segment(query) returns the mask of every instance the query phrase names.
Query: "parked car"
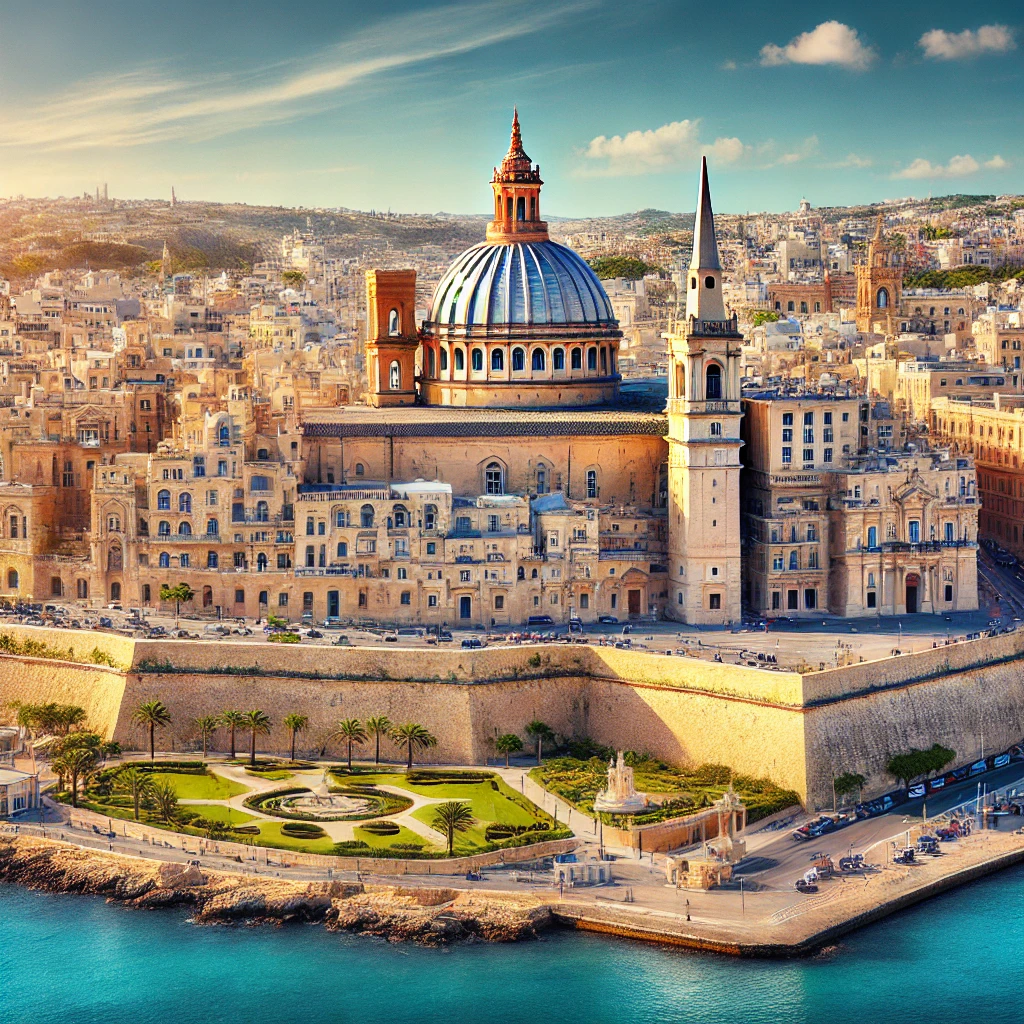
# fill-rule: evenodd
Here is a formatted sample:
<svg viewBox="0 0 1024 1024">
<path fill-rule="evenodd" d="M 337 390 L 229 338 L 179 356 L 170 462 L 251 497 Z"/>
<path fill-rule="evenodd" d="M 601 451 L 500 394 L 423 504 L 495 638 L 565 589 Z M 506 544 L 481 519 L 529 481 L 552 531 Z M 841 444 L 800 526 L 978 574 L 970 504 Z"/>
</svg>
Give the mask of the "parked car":
<svg viewBox="0 0 1024 1024">
<path fill-rule="evenodd" d="M 383 638 L 384 642 L 397 643 L 399 639 L 397 633 L 389 632 L 384 635 Z"/>
<path fill-rule="evenodd" d="M 346 634 L 341 634 L 331 641 L 331 645 L 336 646 L 348 646 L 352 644 L 349 638 Z"/>
<path fill-rule="evenodd" d="M 221 636 L 221 637 L 230 635 L 231 630 L 225 625 L 218 623 L 205 626 L 203 631 L 205 635 L 217 636 Z"/>
<path fill-rule="evenodd" d="M 342 619 L 338 616 L 327 616 L 322 623 L 323 627 L 329 629 L 341 628 L 342 624 Z"/>
<path fill-rule="evenodd" d="M 437 635 L 437 641 L 440 643 L 447 643 L 453 641 L 453 637 L 450 631 L 446 630 L 441 630 Z"/>
<path fill-rule="evenodd" d="M 480 639 L 474 637 L 461 640 L 461 648 L 472 649 L 481 649 L 484 645 Z"/>
<path fill-rule="evenodd" d="M 598 617 L 598 622 L 602 624 L 618 624 L 619 619 L 615 616 L 609 615 L 602 615 Z"/>
<path fill-rule="evenodd" d="M 305 637 L 309 639 L 318 639 L 323 638 L 324 634 L 320 631 L 314 628 L 310 628 L 305 632 Z"/>
<path fill-rule="evenodd" d="M 537 615 L 529 616 L 527 624 L 530 626 L 536 626 L 553 625 L 554 621 L 551 615 Z"/>
<path fill-rule="evenodd" d="M 113 622 L 111 618 L 105 616 L 101 616 L 98 621 L 98 626 L 101 628 L 113 628 Z"/>
</svg>

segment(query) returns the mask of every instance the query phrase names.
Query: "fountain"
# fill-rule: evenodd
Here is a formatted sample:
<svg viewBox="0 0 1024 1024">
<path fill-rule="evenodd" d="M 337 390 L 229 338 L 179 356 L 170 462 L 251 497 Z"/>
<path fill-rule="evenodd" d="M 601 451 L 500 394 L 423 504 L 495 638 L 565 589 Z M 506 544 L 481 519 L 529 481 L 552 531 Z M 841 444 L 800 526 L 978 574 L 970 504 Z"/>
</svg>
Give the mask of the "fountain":
<svg viewBox="0 0 1024 1024">
<path fill-rule="evenodd" d="M 310 791 L 283 798 L 280 803 L 281 809 L 301 811 L 315 818 L 333 819 L 341 815 L 364 814 L 372 810 L 374 805 L 372 801 L 366 798 L 331 792 L 327 769 L 322 774 L 320 782 L 310 787 Z"/>
<path fill-rule="evenodd" d="M 635 791 L 633 769 L 625 765 L 623 754 L 620 750 L 616 760 L 610 761 L 608 771 L 608 783 L 606 788 L 598 793 L 593 804 L 595 811 L 617 814 L 632 814 L 642 812 L 647 808 L 648 802 L 646 795 Z"/>
</svg>

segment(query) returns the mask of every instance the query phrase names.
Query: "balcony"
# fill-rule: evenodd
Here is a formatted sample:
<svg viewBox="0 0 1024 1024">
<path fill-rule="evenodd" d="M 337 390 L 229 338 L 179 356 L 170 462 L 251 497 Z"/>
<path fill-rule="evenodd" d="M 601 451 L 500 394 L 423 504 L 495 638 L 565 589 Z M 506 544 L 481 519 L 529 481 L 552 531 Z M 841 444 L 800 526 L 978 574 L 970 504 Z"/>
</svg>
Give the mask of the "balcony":
<svg viewBox="0 0 1024 1024">
<path fill-rule="evenodd" d="M 650 560 L 651 553 L 644 551 L 638 551 L 630 549 L 624 549 L 620 550 L 612 549 L 603 549 L 599 551 L 599 560 L 620 560 L 641 562 Z"/>
</svg>

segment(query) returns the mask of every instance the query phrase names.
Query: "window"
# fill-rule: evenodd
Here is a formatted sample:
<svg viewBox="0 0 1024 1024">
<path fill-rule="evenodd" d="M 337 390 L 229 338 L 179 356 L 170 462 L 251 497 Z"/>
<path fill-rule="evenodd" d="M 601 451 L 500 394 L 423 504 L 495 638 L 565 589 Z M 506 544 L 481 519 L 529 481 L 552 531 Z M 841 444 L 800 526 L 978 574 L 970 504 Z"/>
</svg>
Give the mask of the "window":
<svg viewBox="0 0 1024 1024">
<path fill-rule="evenodd" d="M 170 555 L 166 552 L 161 552 L 158 557 L 158 564 L 160 568 L 169 568 L 170 564 Z"/>
<path fill-rule="evenodd" d="M 782 431 L 782 442 L 787 443 L 792 442 L 793 438 L 793 428 L 784 428 Z"/>
<path fill-rule="evenodd" d="M 783 414 L 782 421 L 784 426 L 792 426 L 794 421 L 793 420 L 793 412 L 788 412 Z"/>
<path fill-rule="evenodd" d="M 479 348 L 474 348 L 471 353 L 471 367 L 474 372 L 482 372 L 484 368 L 484 357 L 483 350 Z"/>
<path fill-rule="evenodd" d="M 396 578 L 400 580 L 406 580 L 408 577 L 408 571 L 406 567 L 398 567 L 396 574 Z"/>
<path fill-rule="evenodd" d="M 791 464 L 792 460 L 792 448 L 787 446 L 782 448 L 782 464 Z"/>
<path fill-rule="evenodd" d="M 920 520 L 910 520 L 908 524 L 908 535 L 910 543 L 920 543 Z"/>
<path fill-rule="evenodd" d="M 360 514 L 360 524 L 361 528 L 366 529 L 374 528 L 374 517 L 375 513 L 372 505 L 366 504 L 361 507 Z"/>
<path fill-rule="evenodd" d="M 797 570 L 799 567 L 799 559 L 798 552 L 794 550 L 790 552 L 789 563 L 789 570 Z"/>
<path fill-rule="evenodd" d="M 187 522 L 183 522 L 179 524 L 178 531 L 178 536 L 192 536 L 192 531 L 191 524 Z"/>
<path fill-rule="evenodd" d="M 542 466 L 538 468 L 536 477 L 537 481 L 537 494 L 544 494 L 548 492 L 547 481 L 547 475 L 545 467 Z"/>
<path fill-rule="evenodd" d="M 813 463 L 814 459 L 814 448 L 803 448 L 803 461 L 806 463 Z"/>
<path fill-rule="evenodd" d="M 158 536 L 161 536 L 165 537 L 170 536 L 171 531 L 169 522 L 165 521 L 161 521 L 158 525 Z"/>
<path fill-rule="evenodd" d="M 466 583 L 471 582 L 471 570 L 460 570 L 460 582 Z"/>
<path fill-rule="evenodd" d="M 171 506 L 171 496 L 169 490 L 162 490 L 158 492 L 157 499 L 157 510 L 170 510 Z"/>
<path fill-rule="evenodd" d="M 719 422 L 712 422 L 710 425 L 710 432 L 711 436 L 722 436 L 722 424 Z"/>
<path fill-rule="evenodd" d="M 426 546 L 426 555 L 436 555 L 436 542 L 428 542 Z"/>
<path fill-rule="evenodd" d="M 315 567 L 315 547 L 312 545 L 307 545 L 305 549 L 305 567 L 310 568 Z"/>
<path fill-rule="evenodd" d="M 782 571 L 784 568 L 784 559 L 782 553 L 776 553 L 773 557 L 773 563 L 772 567 L 774 571 Z"/>
<path fill-rule="evenodd" d="M 555 348 L 552 354 L 552 368 L 556 371 L 564 371 L 565 367 L 565 351 L 561 348 Z"/>
<path fill-rule="evenodd" d="M 411 592 L 407 591 L 403 591 L 400 596 L 400 601 L 401 605 L 406 606 L 411 605 Z"/>
<path fill-rule="evenodd" d="M 83 600 L 88 598 L 89 589 L 87 580 L 83 579 L 78 579 L 76 583 L 77 598 Z"/>
<path fill-rule="evenodd" d="M 708 401 L 720 400 L 722 396 L 722 373 L 721 368 L 718 364 L 712 363 L 707 367 L 706 374 L 706 381 L 705 396 Z"/>
<path fill-rule="evenodd" d="M 190 567 L 190 557 L 187 553 L 179 555 L 179 565 L 182 567 Z"/>
<path fill-rule="evenodd" d="M 499 495 L 504 493 L 503 488 L 503 473 L 501 465 L 493 462 L 487 465 L 485 472 L 485 493 L 491 495 Z"/>
<path fill-rule="evenodd" d="M 236 589 L 234 595 L 235 603 L 244 605 L 245 601 L 245 594 L 244 589 Z"/>
<path fill-rule="evenodd" d="M 442 348 L 440 352 L 439 360 L 440 364 L 440 370 L 443 372 L 448 370 L 449 361 L 448 358 L 448 353 L 446 349 Z"/>
<path fill-rule="evenodd" d="M 944 602 L 949 603 L 953 601 L 953 584 L 946 584 L 944 587 Z"/>
<path fill-rule="evenodd" d="M 512 371 L 515 372 L 523 371 L 525 368 L 525 350 L 521 348 L 515 348 L 512 352 Z"/>
<path fill-rule="evenodd" d="M 464 350 L 457 348 L 454 351 L 454 368 L 456 371 L 460 371 L 464 370 L 465 366 Z"/>
<path fill-rule="evenodd" d="M 192 510 L 192 501 L 191 496 L 188 492 L 184 492 L 179 495 L 179 513 L 190 514 Z"/>
<path fill-rule="evenodd" d="M 539 348 L 533 350 L 531 361 L 532 371 L 544 371 L 546 367 L 546 360 L 544 350 Z"/>
<path fill-rule="evenodd" d="M 947 543 L 952 543 L 954 540 L 954 525 L 951 521 L 944 524 L 944 538 Z"/>
<path fill-rule="evenodd" d="M 597 352 L 596 348 L 590 348 L 587 352 L 587 367 L 588 371 L 597 371 Z"/>
<path fill-rule="evenodd" d="M 833 459 L 833 449 L 829 447 L 823 450 L 823 463 L 832 463 Z"/>
<path fill-rule="evenodd" d="M 596 499 L 599 495 L 598 483 L 596 470 L 591 469 L 586 472 L 586 487 L 588 499 Z"/>
<path fill-rule="evenodd" d="M 889 294 L 887 288 L 880 288 L 877 293 L 876 298 L 876 306 L 880 309 L 888 308 L 889 304 Z"/>
<path fill-rule="evenodd" d="M 817 593 L 815 588 L 809 588 L 804 591 L 804 596 L 805 608 L 808 610 L 814 610 L 817 606 Z"/>
<path fill-rule="evenodd" d="M 401 390 L 401 368 L 398 360 L 392 360 L 389 367 L 389 390 Z"/>
<path fill-rule="evenodd" d="M 217 552 L 213 551 L 209 551 L 207 555 L 207 568 L 214 569 L 218 568 L 219 562 L 219 557 Z"/>
<path fill-rule="evenodd" d="M 491 370 L 494 372 L 502 372 L 504 369 L 504 357 L 503 350 L 499 349 L 493 349 L 491 355 Z"/>
<path fill-rule="evenodd" d="M 571 350 L 570 365 L 572 370 L 582 370 L 582 348 L 574 348 Z"/>
<path fill-rule="evenodd" d="M 236 569 L 245 569 L 245 557 L 244 552 L 236 551 L 233 555 L 233 564 Z"/>
<path fill-rule="evenodd" d="M 869 526 L 867 532 L 867 544 L 868 548 L 872 549 L 878 546 L 877 530 L 877 526 Z"/>
<path fill-rule="evenodd" d="M 488 532 L 498 532 L 500 529 L 500 517 L 497 515 L 488 515 Z"/>
<path fill-rule="evenodd" d="M 721 607 L 721 593 L 713 593 L 709 595 L 709 610 L 719 610 Z"/>
</svg>

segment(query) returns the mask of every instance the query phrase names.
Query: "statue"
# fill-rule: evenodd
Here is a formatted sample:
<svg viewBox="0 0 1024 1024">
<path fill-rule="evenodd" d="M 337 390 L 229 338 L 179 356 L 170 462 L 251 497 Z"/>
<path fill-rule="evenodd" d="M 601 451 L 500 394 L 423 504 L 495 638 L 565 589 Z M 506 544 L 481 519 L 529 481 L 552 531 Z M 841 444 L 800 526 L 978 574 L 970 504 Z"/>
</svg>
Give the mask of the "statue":
<svg viewBox="0 0 1024 1024">
<path fill-rule="evenodd" d="M 598 793 L 594 801 L 594 810 L 616 814 L 632 814 L 644 811 L 649 803 L 643 793 L 637 793 L 634 787 L 634 776 L 633 769 L 625 764 L 623 754 L 620 750 L 616 760 L 610 761 L 608 771 L 608 783 L 606 788 Z"/>
</svg>

